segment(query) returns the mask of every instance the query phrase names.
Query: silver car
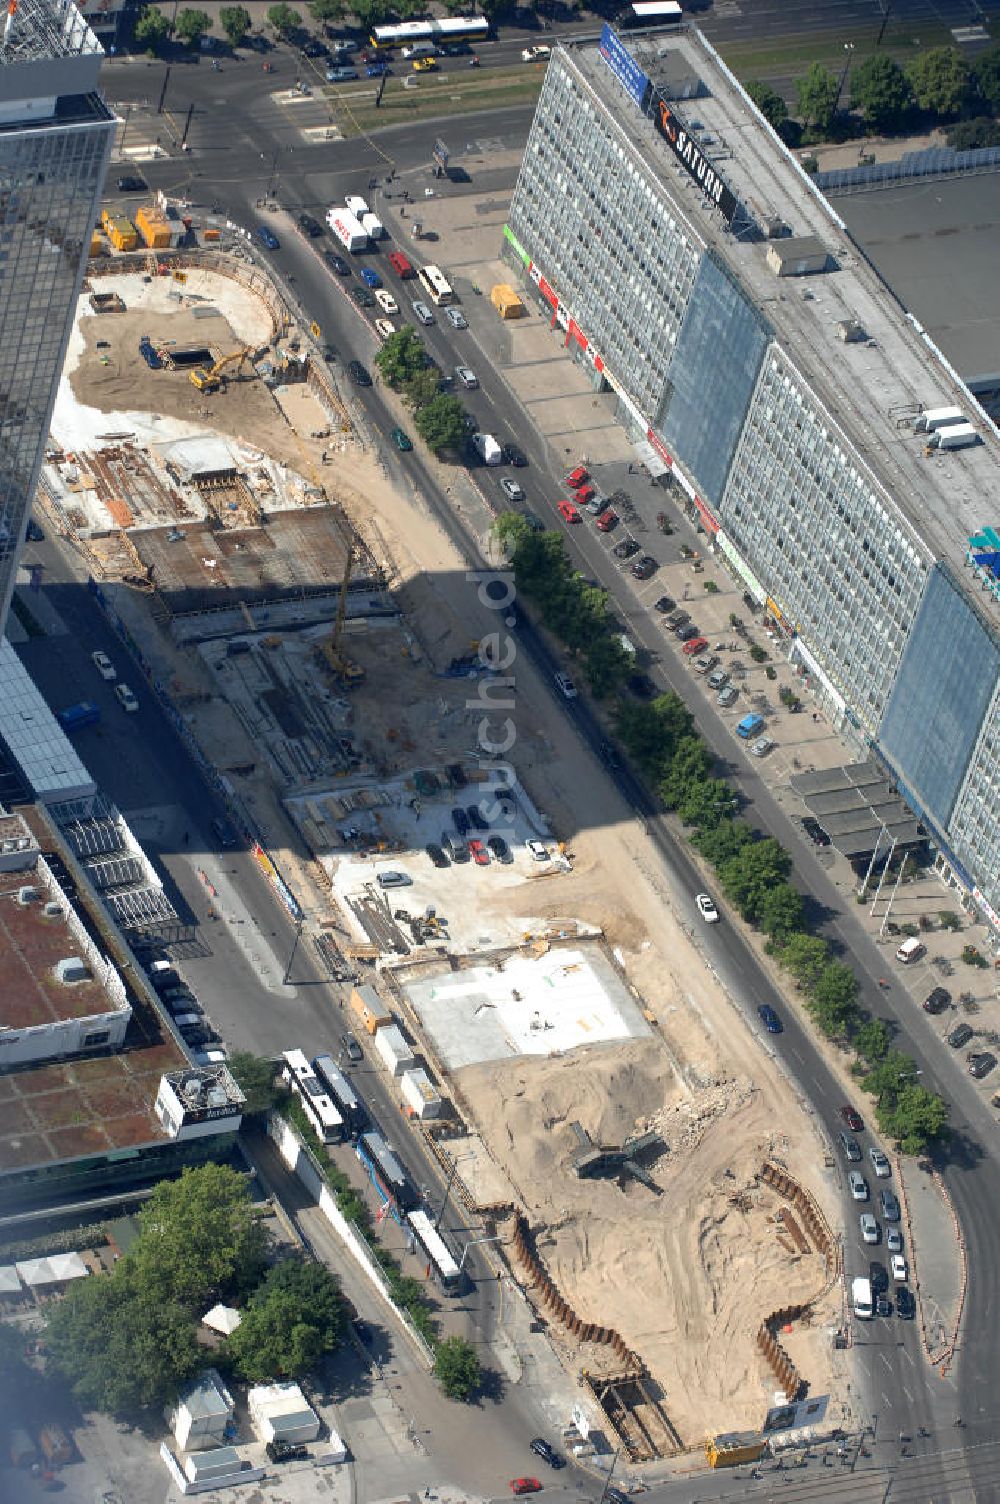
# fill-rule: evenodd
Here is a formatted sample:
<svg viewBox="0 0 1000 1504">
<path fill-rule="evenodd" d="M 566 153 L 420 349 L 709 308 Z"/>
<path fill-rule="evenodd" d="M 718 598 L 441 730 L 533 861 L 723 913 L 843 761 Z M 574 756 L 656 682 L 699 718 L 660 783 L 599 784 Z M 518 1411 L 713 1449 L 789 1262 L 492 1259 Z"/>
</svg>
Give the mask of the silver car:
<svg viewBox="0 0 1000 1504">
<path fill-rule="evenodd" d="M 857 1201 L 867 1201 L 869 1197 L 869 1187 L 867 1182 L 860 1172 L 852 1170 L 848 1176 L 850 1191 L 853 1199 Z M 883 1214 L 885 1209 L 883 1205 Z"/>
<path fill-rule="evenodd" d="M 523 501 L 526 497 L 523 489 L 517 481 L 509 477 L 503 477 L 500 482 L 501 488 L 506 498 L 513 502 Z"/>
<path fill-rule="evenodd" d="M 414 300 L 412 304 L 413 311 L 421 324 L 430 325 L 434 323 L 434 316 L 429 306 L 424 302 L 420 300 Z"/>
<path fill-rule="evenodd" d="M 718 705 L 723 708 L 728 708 L 734 704 L 738 698 L 738 691 L 734 685 L 726 685 L 719 693 L 717 699 Z"/>
<path fill-rule="evenodd" d="M 458 330 L 468 329 L 467 321 L 461 310 L 454 307 L 450 306 L 445 308 L 445 315 L 452 327 Z"/>
</svg>

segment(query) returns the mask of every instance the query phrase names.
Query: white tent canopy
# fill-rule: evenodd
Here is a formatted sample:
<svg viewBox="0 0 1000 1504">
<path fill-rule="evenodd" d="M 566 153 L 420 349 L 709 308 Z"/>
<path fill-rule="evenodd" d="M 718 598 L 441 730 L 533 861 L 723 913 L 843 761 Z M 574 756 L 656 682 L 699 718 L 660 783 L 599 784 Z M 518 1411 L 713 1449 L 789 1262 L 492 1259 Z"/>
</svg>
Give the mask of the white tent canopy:
<svg viewBox="0 0 1000 1504">
<path fill-rule="evenodd" d="M 203 1324 L 225 1335 L 229 1335 L 240 1325 L 242 1318 L 237 1310 L 219 1303 L 212 1308 L 202 1317 Z"/>
</svg>

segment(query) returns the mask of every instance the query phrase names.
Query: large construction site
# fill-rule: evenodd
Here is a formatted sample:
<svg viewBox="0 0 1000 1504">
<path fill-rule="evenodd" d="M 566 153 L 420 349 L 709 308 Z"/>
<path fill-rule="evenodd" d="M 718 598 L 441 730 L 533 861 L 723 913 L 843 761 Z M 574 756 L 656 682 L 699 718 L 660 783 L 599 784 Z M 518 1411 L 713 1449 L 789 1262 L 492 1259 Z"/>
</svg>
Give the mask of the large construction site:
<svg viewBox="0 0 1000 1504">
<path fill-rule="evenodd" d="M 49 522 L 71 540 L 171 693 L 207 762 L 224 777 L 235 812 L 271 810 L 271 853 L 301 853 L 313 890 L 300 895 L 335 974 L 373 983 L 418 1050 L 446 1108 L 426 1131 L 470 1212 L 496 1226 L 504 1254 L 571 1374 L 579 1374 L 634 1462 L 701 1443 L 706 1432 L 759 1425 L 775 1396 L 841 1389 L 833 1338 L 842 1321 L 837 1248 L 825 1219 L 836 1205 L 822 1140 L 764 1046 L 752 1038 L 710 972 L 639 831 L 588 750 L 572 736 L 546 688 L 526 666 L 516 680 L 517 738 L 501 788 L 483 792 L 496 767 L 476 751 L 484 672 L 475 647 L 497 623 L 422 499 L 393 487 L 377 452 L 356 434 L 335 384 L 257 271 L 219 256 L 174 275 L 113 262 L 85 290 L 55 417 L 42 497 Z M 91 301 L 95 287 L 123 306 Z"/>
</svg>

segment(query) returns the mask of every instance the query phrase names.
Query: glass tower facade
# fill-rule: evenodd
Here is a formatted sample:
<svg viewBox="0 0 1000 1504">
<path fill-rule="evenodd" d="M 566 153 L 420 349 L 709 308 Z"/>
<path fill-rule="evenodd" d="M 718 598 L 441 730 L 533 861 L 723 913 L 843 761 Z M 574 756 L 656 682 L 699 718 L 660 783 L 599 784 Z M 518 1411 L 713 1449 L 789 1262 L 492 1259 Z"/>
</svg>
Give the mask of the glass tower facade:
<svg viewBox="0 0 1000 1504">
<path fill-rule="evenodd" d="M 71 0 L 23 0 L 10 16 L 0 42 L 0 633 L 4 627 L 44 449 L 111 148 L 115 122 L 97 91 L 101 50 Z"/>
</svg>

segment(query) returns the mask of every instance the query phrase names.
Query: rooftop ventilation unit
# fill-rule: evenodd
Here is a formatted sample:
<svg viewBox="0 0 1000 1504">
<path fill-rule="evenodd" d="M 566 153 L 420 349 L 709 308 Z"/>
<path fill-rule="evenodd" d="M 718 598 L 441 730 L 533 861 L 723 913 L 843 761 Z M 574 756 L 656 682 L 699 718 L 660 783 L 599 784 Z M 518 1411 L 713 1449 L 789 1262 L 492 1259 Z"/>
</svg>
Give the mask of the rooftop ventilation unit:
<svg viewBox="0 0 1000 1504">
<path fill-rule="evenodd" d="M 17 902 L 23 907 L 27 907 L 39 898 L 39 890 L 33 886 L 27 885 L 20 888 L 17 895 Z"/>
<path fill-rule="evenodd" d="M 64 912 L 61 904 L 55 900 L 50 900 L 44 905 L 43 912 L 46 917 L 51 918 L 62 918 Z"/>
<path fill-rule="evenodd" d="M 61 959 L 55 966 L 56 979 L 65 985 L 79 983 L 89 980 L 91 976 L 90 970 L 82 959 L 76 956 Z"/>
</svg>

